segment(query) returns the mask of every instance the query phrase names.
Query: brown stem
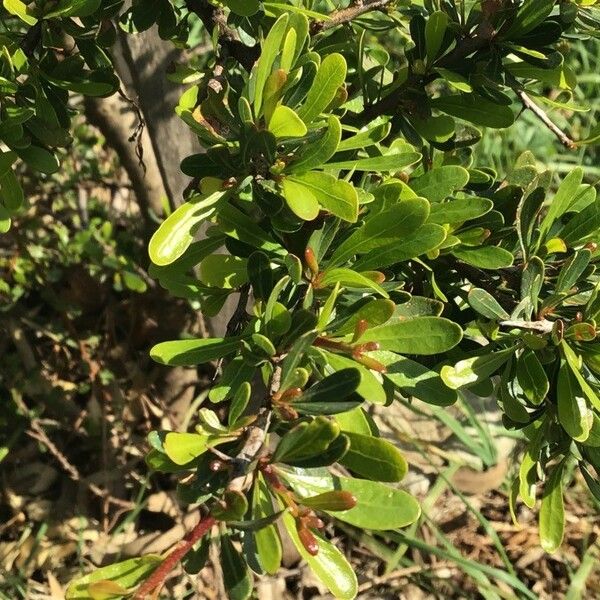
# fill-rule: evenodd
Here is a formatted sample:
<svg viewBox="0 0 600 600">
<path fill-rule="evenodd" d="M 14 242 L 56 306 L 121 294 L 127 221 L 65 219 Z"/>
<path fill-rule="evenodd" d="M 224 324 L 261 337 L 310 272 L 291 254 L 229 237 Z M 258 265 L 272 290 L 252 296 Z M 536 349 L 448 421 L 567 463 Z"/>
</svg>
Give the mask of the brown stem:
<svg viewBox="0 0 600 600">
<path fill-rule="evenodd" d="M 189 11 L 195 13 L 199 18 L 208 32 L 212 36 L 215 29 L 218 31 L 218 42 L 224 50 L 226 54 L 236 59 L 245 70 L 250 72 L 260 53 L 260 49 L 258 45 L 251 47 L 245 45 L 239 38 L 234 30 L 227 26 L 225 17 L 222 10 L 210 4 L 205 0 L 186 0 L 185 4 Z"/>
<path fill-rule="evenodd" d="M 349 22 L 365 13 L 377 10 L 383 10 L 395 2 L 397 0 L 356 0 L 352 5 L 344 9 L 338 10 L 329 15 L 329 19 L 327 20 L 313 22 L 311 26 L 311 33 L 313 34 L 330 29 L 339 25 Z"/>
<path fill-rule="evenodd" d="M 206 517 L 198 523 L 186 537 L 179 544 L 163 561 L 147 580 L 143 583 L 134 596 L 132 600 L 145 600 L 151 594 L 156 595 L 170 573 L 200 539 L 209 532 L 212 527 L 216 524 L 216 520 L 212 517 Z"/>
<path fill-rule="evenodd" d="M 516 89 L 515 92 L 521 101 L 524 108 L 529 110 L 555 135 L 562 145 L 569 149 L 575 149 L 576 143 L 552 121 L 548 116 L 528 95 L 525 91 Z"/>
</svg>

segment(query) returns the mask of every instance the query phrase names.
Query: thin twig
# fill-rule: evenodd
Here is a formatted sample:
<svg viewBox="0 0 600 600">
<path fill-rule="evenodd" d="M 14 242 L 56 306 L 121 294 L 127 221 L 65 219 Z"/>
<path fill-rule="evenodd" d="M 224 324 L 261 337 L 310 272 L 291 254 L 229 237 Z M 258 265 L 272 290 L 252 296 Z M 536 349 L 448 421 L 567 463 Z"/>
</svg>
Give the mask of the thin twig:
<svg viewBox="0 0 600 600">
<path fill-rule="evenodd" d="M 534 331 L 538 333 L 547 334 L 553 332 L 554 322 L 545 319 L 537 321 L 531 321 L 509 320 L 502 321 L 498 324 L 503 327 L 520 329 Z"/>
<path fill-rule="evenodd" d="M 572 139 L 553 122 L 548 116 L 529 96 L 524 90 L 515 89 L 515 92 L 519 98 L 524 108 L 529 110 L 555 135 L 562 145 L 569 149 L 575 149 L 576 145 L 575 141 Z"/>
<path fill-rule="evenodd" d="M 338 10 L 330 14 L 328 20 L 322 20 L 314 21 L 311 26 L 311 33 L 313 34 L 330 29 L 339 25 L 347 23 L 368 12 L 379 10 L 383 11 L 397 1 L 395 0 L 356 0 L 352 5 L 347 8 Z"/>
</svg>

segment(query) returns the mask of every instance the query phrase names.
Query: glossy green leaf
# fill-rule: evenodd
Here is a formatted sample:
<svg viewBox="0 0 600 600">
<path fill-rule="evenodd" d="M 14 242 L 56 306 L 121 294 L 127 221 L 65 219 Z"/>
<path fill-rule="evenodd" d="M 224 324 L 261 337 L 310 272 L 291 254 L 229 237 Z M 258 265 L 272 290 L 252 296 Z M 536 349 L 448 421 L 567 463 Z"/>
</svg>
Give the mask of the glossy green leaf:
<svg viewBox="0 0 600 600">
<path fill-rule="evenodd" d="M 513 112 L 509 106 L 497 104 L 480 96 L 473 94 L 462 94 L 450 96 L 442 96 L 429 101 L 432 107 L 452 116 L 472 123 L 477 125 L 494 128 L 506 128 L 513 124 L 515 118 Z"/>
<path fill-rule="evenodd" d="M 335 53 L 327 55 L 323 60 L 318 70 L 312 86 L 309 91 L 305 101 L 301 108 L 299 109 L 298 114 L 305 123 L 310 123 L 324 111 L 334 99 L 339 89 L 345 82 L 347 68 L 345 59 L 341 54 Z"/>
<path fill-rule="evenodd" d="M 352 289 L 371 289 L 387 299 L 388 294 L 382 287 L 369 278 L 362 274 L 347 268 L 335 268 L 329 269 L 323 273 L 319 280 L 319 287 L 328 287 L 338 283 L 342 286 Z"/>
<path fill-rule="evenodd" d="M 455 389 L 475 384 L 487 379 L 497 371 L 513 354 L 517 348 L 508 348 L 508 349 L 492 352 L 466 359 L 460 361 L 453 366 L 443 366 L 440 373 L 441 378 L 448 387 Z"/>
<path fill-rule="evenodd" d="M 427 20 L 425 28 L 426 54 L 429 63 L 432 63 L 438 56 L 448 24 L 448 16 L 445 12 L 437 11 L 431 14 Z"/>
<path fill-rule="evenodd" d="M 278 138 L 301 137 L 307 134 L 307 129 L 305 124 L 291 108 L 279 104 L 275 109 L 269 122 L 268 130 Z"/>
<path fill-rule="evenodd" d="M 567 174 L 561 183 L 549 206 L 547 211 L 540 225 L 540 238 L 543 240 L 555 221 L 565 213 L 582 182 L 583 176 L 583 171 L 579 166 Z"/>
<path fill-rule="evenodd" d="M 338 148 L 340 142 L 342 129 L 339 119 L 331 114 L 328 121 L 328 125 L 322 136 L 315 141 L 305 146 L 293 162 L 286 168 L 286 172 L 293 173 L 304 173 L 313 169 L 321 167 L 325 163 L 332 157 Z"/>
<path fill-rule="evenodd" d="M 34 14 L 33 7 L 25 3 L 21 0 L 3 0 L 3 6 L 9 13 L 18 17 L 27 24 L 31 26 L 35 25 L 38 20 Z"/>
<path fill-rule="evenodd" d="M 58 17 L 62 18 L 73 17 L 86 17 L 91 15 L 97 11 L 101 5 L 101 0 L 59 0 L 56 4 L 52 6 L 51 10 L 43 15 L 46 19 Z"/>
<path fill-rule="evenodd" d="M 223 574 L 223 581 L 229 600 L 247 600 L 251 596 L 253 588 L 253 579 L 246 562 L 241 554 L 236 548 L 228 535 L 221 536 L 220 549 L 220 561 Z"/>
<path fill-rule="evenodd" d="M 446 224 L 455 224 L 478 218 L 488 213 L 493 207 L 493 202 L 487 199 L 475 197 L 463 197 L 465 198 L 454 199 L 447 202 L 436 202 L 432 204 L 428 222 L 441 225 Z"/>
<path fill-rule="evenodd" d="M 324 417 L 316 417 L 313 421 L 300 423 L 293 428 L 282 437 L 273 455 L 273 462 L 283 462 L 291 464 L 296 461 L 301 461 L 305 459 L 310 458 L 326 450 L 329 445 L 337 438 L 340 432 L 339 426 L 334 422 Z"/>
<path fill-rule="evenodd" d="M 170 432 L 166 434 L 163 444 L 165 453 L 176 465 L 184 465 L 192 461 L 208 450 L 208 436 L 203 434 Z"/>
<path fill-rule="evenodd" d="M 126 589 L 132 588 L 139 583 L 143 581 L 153 572 L 162 561 L 162 557 L 155 555 L 148 555 L 137 558 L 133 558 L 98 569 L 80 578 L 73 580 L 69 585 L 66 591 L 65 600 L 90 600 L 89 589 L 90 584 L 101 581 L 111 581 L 121 586 Z"/>
<path fill-rule="evenodd" d="M 264 41 L 261 54 L 256 66 L 254 88 L 254 95 L 253 99 L 255 115 L 259 117 L 263 104 L 263 98 L 264 90 L 267 80 L 271 73 L 272 68 L 281 47 L 287 27 L 289 18 L 288 14 L 282 14 L 273 25 Z"/>
<path fill-rule="evenodd" d="M 304 174 L 285 177 L 284 182 L 284 194 L 288 200 L 288 194 L 299 193 L 303 195 L 300 200 L 310 198 L 306 208 L 303 204 L 301 210 L 307 210 L 306 216 L 312 216 L 313 202 L 317 202 L 325 210 L 346 221 L 356 222 L 358 215 L 358 197 L 356 189 L 349 183 L 343 180 L 339 180 L 328 173 L 315 171 Z M 291 185 L 295 186 L 291 192 L 289 187 Z M 298 210 L 291 209 L 298 214 Z M 299 201 L 295 200 L 295 205 Z"/>
<path fill-rule="evenodd" d="M 52 174 L 59 170 L 59 163 L 55 154 L 47 149 L 35 145 L 31 145 L 21 149 L 15 149 L 16 154 L 34 170 L 46 174 Z"/>
<path fill-rule="evenodd" d="M 525 350 L 517 360 L 517 378 L 520 385 L 529 401 L 537 405 L 542 403 L 549 391 L 549 381 L 541 363 L 537 357 L 536 353 L 531 350 Z"/>
<path fill-rule="evenodd" d="M 384 140 L 389 133 L 391 126 L 389 123 L 381 123 L 363 131 L 361 131 L 352 136 L 345 139 L 340 142 L 337 148 L 339 152 L 361 149 L 374 145 Z"/>
<path fill-rule="evenodd" d="M 383 351 L 368 353 L 373 358 L 385 365 L 387 369 L 385 376 L 389 380 L 405 394 L 418 398 L 426 403 L 441 406 L 448 406 L 454 404 L 458 398 L 456 391 L 448 387 L 442 380 L 439 374 L 416 362 L 391 352 Z"/>
<path fill-rule="evenodd" d="M 331 401 L 335 402 L 343 400 L 355 392 L 360 383 L 360 374 L 357 369 L 351 368 L 346 368 L 326 377 L 309 388 L 303 391 L 298 400 L 302 402 L 316 402 Z"/>
<path fill-rule="evenodd" d="M 377 481 L 388 482 L 397 482 L 402 480 L 406 474 L 408 467 L 406 461 L 400 451 L 391 443 L 383 439 L 350 432 L 344 433 L 350 440 L 350 448 L 340 462 L 355 473 L 365 478 Z"/>
<path fill-rule="evenodd" d="M 381 350 L 387 350 L 403 354 L 428 355 L 436 354 L 448 351 L 459 343 L 462 338 L 462 330 L 459 325 L 447 319 L 438 317 L 420 317 L 418 318 L 396 321 L 392 323 L 369 329 L 362 335 L 361 342 L 378 342 Z"/>
<path fill-rule="evenodd" d="M 365 254 L 377 248 L 383 247 L 394 243 L 413 231 L 424 223 L 429 213 L 429 203 L 423 198 L 412 198 L 401 202 L 380 213 L 368 218 L 360 227 L 337 247 L 328 263 L 329 267 L 341 265 L 356 254 Z"/>
<path fill-rule="evenodd" d="M 321 351 L 327 358 L 328 365 L 332 370 L 337 371 L 348 368 L 357 368 L 361 376 L 361 381 L 356 391 L 362 397 L 368 402 L 376 404 L 385 404 L 387 400 L 385 391 L 382 385 L 375 375 L 368 369 L 351 358 L 329 352 Z"/>
<path fill-rule="evenodd" d="M 155 265 L 164 266 L 172 263 L 183 255 L 194 239 L 194 235 L 200 224 L 213 214 L 217 204 L 224 196 L 225 192 L 217 192 L 207 196 L 197 196 L 182 205 L 165 220 L 151 238 L 148 248 L 150 258 Z"/>
<path fill-rule="evenodd" d="M 431 202 L 440 202 L 450 195 L 454 192 L 463 188 L 469 182 L 469 172 L 461 166 L 447 165 L 430 170 L 420 177 L 410 180 L 409 184 L 418 196 L 424 197 Z"/>
<path fill-rule="evenodd" d="M 539 517 L 539 530 L 541 545 L 546 552 L 553 553 L 559 548 L 563 540 L 565 516 L 564 511 L 562 480 L 564 462 L 554 467 L 547 480 L 543 492 Z"/>
<path fill-rule="evenodd" d="M 211 254 L 203 259 L 199 265 L 200 279 L 206 286 L 230 289 L 234 288 L 238 288 L 248 282 L 247 259 L 240 258 L 235 256 L 223 254 Z"/>
<path fill-rule="evenodd" d="M 399 171 L 419 161 L 422 155 L 417 152 L 406 152 L 402 153 L 396 153 L 388 154 L 376 157 L 364 158 L 360 158 L 338 162 L 331 162 L 324 166 L 328 169 L 361 171 L 382 172 Z"/>
<path fill-rule="evenodd" d="M 275 575 L 281 566 L 282 556 L 282 544 L 276 526 L 271 524 L 256 531 L 254 536 L 260 564 L 267 574 Z M 262 475 L 259 474 L 256 480 L 253 491 L 252 512 L 252 518 L 256 520 L 271 516 L 274 512 L 270 494 Z"/>
<path fill-rule="evenodd" d="M 524 2 L 518 11 L 511 25 L 502 35 L 502 39 L 516 39 L 521 37 L 533 29 L 544 21 L 552 11 L 557 0 L 537 0 L 533 2 Z"/>
<path fill-rule="evenodd" d="M 291 177 L 284 177 L 282 184 L 282 189 L 284 197 L 289 207 L 297 216 L 306 221 L 312 221 L 319 215 L 319 203 L 313 191 L 301 182 Z"/>
<path fill-rule="evenodd" d="M 592 257 L 591 250 L 584 248 L 575 252 L 564 264 L 557 279 L 555 290 L 556 293 L 565 292 L 569 292 L 580 280 L 583 273 L 588 266 Z"/>
<path fill-rule="evenodd" d="M 475 248 L 471 248 L 466 246 L 452 248 L 452 254 L 462 261 L 479 268 L 489 270 L 495 270 L 511 266 L 514 262 L 514 258 L 512 253 L 502 248 L 495 246 L 483 246 Z"/>
<path fill-rule="evenodd" d="M 446 229 L 440 225 L 426 223 L 420 227 L 395 242 L 373 250 L 357 260 L 354 267 L 361 270 L 372 269 L 380 269 L 403 262 L 430 252 L 441 246 L 447 237 Z"/>
<path fill-rule="evenodd" d="M 490 293 L 480 288 L 474 288 L 469 291 L 468 297 L 468 301 L 471 307 L 477 312 L 488 319 L 497 320 L 506 320 L 510 318 L 510 316 Z"/>
<path fill-rule="evenodd" d="M 319 550 L 316 556 L 310 554 L 299 539 L 294 518 L 288 513 L 284 513 L 282 520 L 288 534 L 300 555 L 307 563 L 313 572 L 334 597 L 340 600 L 353 600 L 358 592 L 358 585 L 355 572 L 343 555 L 334 545 L 317 534 L 314 534 L 318 541 Z"/>
<path fill-rule="evenodd" d="M 226 0 L 225 3 L 235 13 L 239 15 L 244 17 L 248 17 L 253 15 L 259 11 L 260 7 L 259 0 Z"/>
<path fill-rule="evenodd" d="M 289 387 L 294 376 L 294 371 L 301 363 L 312 344 L 317 336 L 317 331 L 308 331 L 300 336 L 293 344 L 282 364 L 281 372 L 280 391 L 285 391 Z M 315 323 L 316 326 L 316 318 Z"/>
<path fill-rule="evenodd" d="M 558 371 L 557 386 L 556 390 L 557 398 L 557 408 L 559 422 L 567 433 L 575 440 L 580 442 L 584 442 L 588 439 L 593 422 L 593 414 L 589 409 L 586 401 L 580 388 L 567 363 L 563 361 Z"/>
<path fill-rule="evenodd" d="M 240 348 L 240 338 L 232 337 L 230 338 L 215 338 L 182 340 L 162 342 L 154 346 L 150 352 L 150 356 L 157 362 L 171 366 L 193 366 L 228 356 Z"/>
<path fill-rule="evenodd" d="M 391 487 L 379 482 L 331 475 L 312 474 L 310 470 L 294 469 L 282 469 L 283 476 L 290 484 L 295 492 L 304 498 L 332 490 L 337 490 L 349 492 L 356 498 L 356 506 L 348 510 L 330 512 L 333 516 L 340 520 L 360 528 L 372 530 L 389 530 L 407 526 L 417 520 L 421 512 L 418 502 L 407 492 Z"/>
<path fill-rule="evenodd" d="M 362 320 L 366 321 L 370 327 L 381 325 L 389 320 L 394 314 L 395 305 L 390 299 L 376 299 L 368 302 L 360 306 L 356 311 L 352 312 L 351 316 L 340 325 L 334 328 L 336 335 L 344 335 L 354 333 L 357 323 Z"/>
</svg>

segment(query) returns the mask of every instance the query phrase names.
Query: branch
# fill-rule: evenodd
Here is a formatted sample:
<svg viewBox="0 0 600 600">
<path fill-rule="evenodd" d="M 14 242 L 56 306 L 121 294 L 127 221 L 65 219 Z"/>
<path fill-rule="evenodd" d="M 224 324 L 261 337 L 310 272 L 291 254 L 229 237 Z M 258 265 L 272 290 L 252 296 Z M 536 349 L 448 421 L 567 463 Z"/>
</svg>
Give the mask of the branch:
<svg viewBox="0 0 600 600">
<path fill-rule="evenodd" d="M 516 89 L 514 91 L 521 101 L 524 109 L 528 109 L 556 136 L 563 146 L 569 149 L 575 149 L 576 143 L 552 121 L 548 116 L 528 95 L 525 91 Z"/>
<path fill-rule="evenodd" d="M 353 4 L 347 8 L 338 10 L 329 15 L 328 20 L 316 21 L 311 24 L 311 33 L 315 34 L 349 22 L 365 13 L 377 10 L 383 11 L 397 0 L 356 0 Z"/>
<path fill-rule="evenodd" d="M 554 322 L 544 319 L 538 321 L 529 321 L 511 320 L 501 321 L 498 325 L 505 327 L 534 331 L 538 333 L 547 334 L 553 332 Z"/>
<path fill-rule="evenodd" d="M 158 593 L 163 585 L 167 577 L 179 562 L 187 555 L 194 545 L 197 542 L 210 531 L 216 521 L 213 517 L 206 517 L 197 524 L 192 530 L 166 558 L 162 562 L 147 580 L 140 587 L 133 598 L 133 600 L 145 600 L 151 593 L 154 597 L 158 597 Z"/>
<path fill-rule="evenodd" d="M 252 46 L 247 46 L 239 40 L 237 33 L 226 24 L 226 19 L 222 10 L 210 4 L 205 0 L 185 0 L 185 4 L 189 11 L 197 15 L 211 36 L 217 29 L 218 33 L 218 42 L 228 55 L 236 59 L 245 70 L 250 72 L 253 66 L 260 54 L 260 49 L 258 45 Z"/>
</svg>

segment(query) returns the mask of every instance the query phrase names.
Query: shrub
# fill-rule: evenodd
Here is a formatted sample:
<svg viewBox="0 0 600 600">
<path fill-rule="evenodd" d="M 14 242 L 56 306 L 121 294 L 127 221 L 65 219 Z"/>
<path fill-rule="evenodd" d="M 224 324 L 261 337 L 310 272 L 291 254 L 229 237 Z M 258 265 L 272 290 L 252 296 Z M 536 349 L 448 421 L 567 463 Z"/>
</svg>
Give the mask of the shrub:
<svg viewBox="0 0 600 600">
<path fill-rule="evenodd" d="M 593 2 L 556 0 L 459 2 L 365 0 L 325 13 L 327 2 L 261 2 L 254 0 L 136 2 L 122 14 L 122 1 L 66 0 L 51 3 L 4 0 L 9 25 L 2 35 L 0 86 L 2 101 L 0 188 L 3 229 L 23 202 L 14 163 L 49 174 L 59 168 L 55 150 L 69 144 L 69 94 L 110 95 L 119 87 L 108 52 L 114 37 L 114 22 L 132 35 L 157 24 L 162 37 L 183 45 L 199 20 L 210 35 L 214 49 L 202 67 L 179 65 L 171 77 L 194 83 L 182 96 L 176 112 L 196 133 L 207 151 L 187 158 L 180 168 L 195 181 L 189 197 L 164 220 L 150 241 L 151 275 L 172 294 L 198 303 L 206 316 L 218 314 L 229 297 L 238 302 L 224 337 L 165 341 L 151 349 L 153 359 L 168 366 L 192 366 L 218 360 L 220 371 L 193 432 L 153 431 L 147 464 L 153 470 L 179 474 L 181 501 L 202 506 L 203 519 L 167 557 L 146 556 L 101 569 L 70 584 L 67 598 L 151 596 L 180 561 L 192 574 L 203 566 L 210 542 L 218 538 L 226 588 L 233 599 L 250 597 L 253 572 L 275 574 L 281 565 L 283 532 L 335 597 L 352 598 L 358 593 L 355 573 L 340 551 L 320 531 L 330 517 L 367 530 L 397 529 L 417 520 L 420 510 L 416 500 L 396 486 L 409 468 L 399 449 L 380 436 L 367 406 L 390 404 L 398 394 L 441 407 L 451 406 L 463 390 L 496 397 L 507 429 L 521 431 L 528 442 L 510 493 L 511 508 L 519 498 L 532 509 L 540 499 L 540 538 L 544 550 L 556 551 L 563 536 L 563 472 L 574 463 L 599 501 L 600 445 L 600 351 L 595 324 L 600 314 L 600 287 L 597 274 L 600 203 L 577 167 L 557 187 L 529 152 L 521 155 L 507 175 L 473 162 L 473 149 L 485 128 L 506 129 L 515 121 L 515 102 L 534 114 L 566 148 L 595 141 L 596 133 L 578 143 L 554 124 L 542 107 L 568 108 L 577 77 L 563 64 L 568 38 L 597 32 L 598 12 Z M 210 225 L 203 240 L 196 235 L 203 224 Z"/>
</svg>

